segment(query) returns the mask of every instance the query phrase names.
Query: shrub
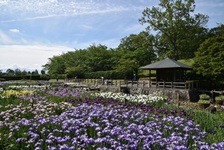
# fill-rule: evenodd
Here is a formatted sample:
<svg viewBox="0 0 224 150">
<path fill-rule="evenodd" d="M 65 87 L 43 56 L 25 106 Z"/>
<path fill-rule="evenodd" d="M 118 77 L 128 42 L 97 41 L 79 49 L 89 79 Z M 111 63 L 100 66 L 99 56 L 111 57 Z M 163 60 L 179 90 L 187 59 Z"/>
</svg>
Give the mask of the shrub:
<svg viewBox="0 0 224 150">
<path fill-rule="evenodd" d="M 198 103 L 205 104 L 210 104 L 210 101 L 204 100 L 199 100 Z"/>
<path fill-rule="evenodd" d="M 206 94 L 200 94 L 199 98 L 200 96 L 200 99 L 210 99 L 210 96 Z"/>
</svg>

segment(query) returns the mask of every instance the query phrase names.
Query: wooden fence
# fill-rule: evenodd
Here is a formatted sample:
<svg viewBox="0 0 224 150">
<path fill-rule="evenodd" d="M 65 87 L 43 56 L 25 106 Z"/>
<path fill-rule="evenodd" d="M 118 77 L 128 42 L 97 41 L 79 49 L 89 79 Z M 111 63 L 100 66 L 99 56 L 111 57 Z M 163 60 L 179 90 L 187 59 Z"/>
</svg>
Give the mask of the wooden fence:
<svg viewBox="0 0 224 150">
<path fill-rule="evenodd" d="M 78 79 L 74 82 L 81 84 L 96 85 L 100 85 L 117 86 L 122 86 L 133 87 L 131 86 L 137 87 L 141 87 L 158 88 L 163 88 L 180 89 L 198 89 L 198 82 L 194 81 L 178 82 L 162 82 L 154 81 L 144 80 L 134 81 L 116 80 L 111 80 L 93 79 Z"/>
</svg>

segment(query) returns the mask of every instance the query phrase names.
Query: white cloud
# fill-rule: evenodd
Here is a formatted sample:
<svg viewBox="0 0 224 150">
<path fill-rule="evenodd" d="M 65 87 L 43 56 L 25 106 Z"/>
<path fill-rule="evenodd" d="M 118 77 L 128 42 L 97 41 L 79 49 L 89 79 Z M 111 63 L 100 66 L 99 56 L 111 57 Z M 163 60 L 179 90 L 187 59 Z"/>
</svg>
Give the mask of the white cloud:
<svg viewBox="0 0 224 150">
<path fill-rule="evenodd" d="M 9 31 L 11 32 L 18 33 L 21 31 L 18 29 L 10 29 Z"/>
<path fill-rule="evenodd" d="M 7 5 L 8 1 L 9 0 L 1 0 L 0 2 L 0 6 L 3 5 L 1 6 L 6 5 Z"/>
<path fill-rule="evenodd" d="M 13 41 L 10 37 L 0 30 L 0 44 L 7 44 L 5 43 L 9 44 L 14 42 Z"/>
<path fill-rule="evenodd" d="M 17 34 L 21 31 L 17 29 L 10 29 L 9 32 L 5 32 L 1 30 L 0 31 L 0 45 L 10 45 L 21 44 L 19 45 L 23 44 L 34 43 L 34 42 L 29 40 L 29 41 L 25 39 L 19 34 Z M 8 33 L 10 32 L 13 34 Z M 18 33 L 16 34 L 13 33 Z"/>
<path fill-rule="evenodd" d="M 48 62 L 48 58 L 52 58 L 53 56 L 60 55 L 65 52 L 70 51 L 74 51 L 74 49 L 69 47 L 59 46 L 52 46 L 34 45 L 7 45 L 3 46 L 0 46 L 0 53 L 1 51 L 0 60 L 0 70 L 11 68 L 16 65 L 19 68 L 26 68 L 26 70 L 33 70 L 37 69 L 40 70 L 42 69 L 42 65 L 46 64 Z"/>
<path fill-rule="evenodd" d="M 32 0 L 26 1 L 28 0 L 22 0 L 12 1 L 8 0 L 3 6 L 0 2 L 0 9 L 4 10 L 0 13 L 0 15 L 11 15 L 11 19 L 5 20 L 1 20 L 1 22 L 7 22 L 22 21 L 38 19 L 43 19 L 55 17 L 66 16 L 71 16 L 95 14 L 101 14 L 114 12 L 129 11 L 138 9 L 136 6 L 130 6 L 132 5 L 124 6 L 126 5 L 121 5 L 107 1 L 100 2 L 85 0 L 80 0 L 66 1 L 60 2 L 56 0 Z M 142 6 L 141 8 L 138 8 L 142 10 Z"/>
</svg>

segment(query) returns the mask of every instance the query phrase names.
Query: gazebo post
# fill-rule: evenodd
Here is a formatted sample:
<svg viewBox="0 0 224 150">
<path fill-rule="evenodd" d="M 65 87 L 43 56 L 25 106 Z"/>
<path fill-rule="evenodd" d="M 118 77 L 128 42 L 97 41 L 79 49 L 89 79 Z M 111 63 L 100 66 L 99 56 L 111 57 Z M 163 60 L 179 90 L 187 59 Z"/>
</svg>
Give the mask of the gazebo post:
<svg viewBox="0 0 224 150">
<path fill-rule="evenodd" d="M 176 81 L 176 71 L 178 70 L 174 69 L 174 78 L 173 79 L 175 83 Z"/>
</svg>

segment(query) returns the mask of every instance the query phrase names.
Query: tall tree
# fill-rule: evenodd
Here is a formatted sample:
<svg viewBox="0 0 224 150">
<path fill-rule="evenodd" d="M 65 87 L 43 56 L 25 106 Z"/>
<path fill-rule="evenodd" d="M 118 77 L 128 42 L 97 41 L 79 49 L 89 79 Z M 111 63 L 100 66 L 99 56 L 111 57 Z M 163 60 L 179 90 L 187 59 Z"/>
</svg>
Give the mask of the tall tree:
<svg viewBox="0 0 224 150">
<path fill-rule="evenodd" d="M 194 0 L 160 0 L 159 7 L 146 8 L 143 12 L 143 17 L 139 21 L 143 24 L 148 24 L 146 30 L 153 30 L 157 32 L 155 36 L 158 41 L 156 46 L 158 55 L 163 57 L 164 55 L 172 58 L 176 60 L 184 58 L 190 58 L 194 57 L 194 51 L 198 48 L 203 37 L 208 30 L 204 28 L 208 20 L 208 16 L 201 14 L 196 14 L 192 17 L 191 14 L 194 14 L 195 4 Z"/>
</svg>

